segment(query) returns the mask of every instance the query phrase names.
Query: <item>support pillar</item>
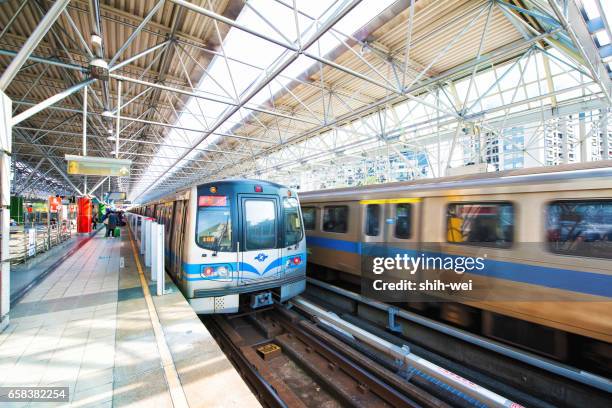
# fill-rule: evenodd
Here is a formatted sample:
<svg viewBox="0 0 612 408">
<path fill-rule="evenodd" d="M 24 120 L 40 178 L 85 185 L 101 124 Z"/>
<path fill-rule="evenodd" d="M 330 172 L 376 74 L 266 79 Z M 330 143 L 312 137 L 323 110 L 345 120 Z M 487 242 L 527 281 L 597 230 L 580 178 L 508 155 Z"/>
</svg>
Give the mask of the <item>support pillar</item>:
<svg viewBox="0 0 612 408">
<path fill-rule="evenodd" d="M 92 202 L 90 198 L 85 197 L 81 197 L 78 199 L 77 218 L 77 233 L 90 233 L 92 230 Z"/>
<path fill-rule="evenodd" d="M 10 296 L 10 255 L 9 251 L 10 223 L 10 176 L 12 144 L 12 134 L 11 130 L 12 126 L 12 103 L 9 97 L 0 90 L 0 206 L 0 274 L 0 332 L 7 325 L 9 320 Z"/>
</svg>

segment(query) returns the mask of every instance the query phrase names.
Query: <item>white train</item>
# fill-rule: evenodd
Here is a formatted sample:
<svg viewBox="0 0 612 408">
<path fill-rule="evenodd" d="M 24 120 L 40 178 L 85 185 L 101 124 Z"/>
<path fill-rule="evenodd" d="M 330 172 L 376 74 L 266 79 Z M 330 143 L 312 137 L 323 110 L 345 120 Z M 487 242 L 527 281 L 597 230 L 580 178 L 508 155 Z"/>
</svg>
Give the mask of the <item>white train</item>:
<svg viewBox="0 0 612 408">
<path fill-rule="evenodd" d="M 248 300 L 251 307 L 255 308 L 270 304 L 276 299 L 283 302 L 303 292 L 305 288 L 306 246 L 299 201 L 295 192 L 281 185 L 257 180 L 225 180 L 195 186 L 130 211 L 153 218 L 165 225 L 165 260 L 166 268 L 195 311 L 200 314 L 215 313 L 233 313 L 238 311 L 240 304 Z"/>
</svg>

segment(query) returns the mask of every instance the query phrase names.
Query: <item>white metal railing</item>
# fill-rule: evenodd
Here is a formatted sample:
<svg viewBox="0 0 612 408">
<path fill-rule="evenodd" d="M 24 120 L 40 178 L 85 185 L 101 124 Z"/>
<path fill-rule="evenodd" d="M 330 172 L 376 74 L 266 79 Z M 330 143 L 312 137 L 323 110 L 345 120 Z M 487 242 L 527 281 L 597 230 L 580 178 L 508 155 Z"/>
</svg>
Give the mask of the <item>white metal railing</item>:
<svg viewBox="0 0 612 408">
<path fill-rule="evenodd" d="M 131 213 L 127 213 L 128 223 L 134 237 L 138 245 L 140 254 L 143 255 L 145 267 L 150 268 L 151 273 L 150 280 L 156 283 L 156 293 L 159 297 L 164 294 L 165 282 L 165 271 L 164 226 L 156 222 L 153 218 Z"/>
<path fill-rule="evenodd" d="M 23 226 L 11 227 L 9 245 L 10 261 L 12 265 L 23 263 L 39 254 L 43 253 L 69 239 L 76 233 L 76 227 L 69 224 L 63 223 L 60 225 L 45 225 Z"/>
</svg>

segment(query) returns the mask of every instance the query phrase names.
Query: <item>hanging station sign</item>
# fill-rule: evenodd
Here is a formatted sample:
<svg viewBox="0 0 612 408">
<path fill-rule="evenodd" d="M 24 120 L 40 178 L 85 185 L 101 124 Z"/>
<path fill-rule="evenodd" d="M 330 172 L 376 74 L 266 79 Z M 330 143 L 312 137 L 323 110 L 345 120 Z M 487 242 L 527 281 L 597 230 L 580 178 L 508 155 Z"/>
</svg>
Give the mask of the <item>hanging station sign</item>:
<svg viewBox="0 0 612 408">
<path fill-rule="evenodd" d="M 131 160 L 100 157 L 96 157 L 72 155 L 64 155 L 67 162 L 67 170 L 68 174 L 81 175 L 110 176 L 119 176 L 121 177 L 130 175 Z"/>
<path fill-rule="evenodd" d="M 122 201 L 126 199 L 126 192 L 109 192 L 107 198 L 108 200 L 117 201 Z"/>
</svg>

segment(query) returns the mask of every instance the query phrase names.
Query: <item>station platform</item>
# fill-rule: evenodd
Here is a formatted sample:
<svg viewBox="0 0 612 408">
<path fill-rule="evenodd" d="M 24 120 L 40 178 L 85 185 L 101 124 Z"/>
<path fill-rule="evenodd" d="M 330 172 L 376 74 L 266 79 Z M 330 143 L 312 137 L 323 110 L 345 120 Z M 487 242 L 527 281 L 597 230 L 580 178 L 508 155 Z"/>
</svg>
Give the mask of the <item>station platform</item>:
<svg viewBox="0 0 612 408">
<path fill-rule="evenodd" d="M 121 238 L 105 238 L 103 233 L 95 235 L 17 302 L 10 314 L 10 324 L 0 335 L 0 387 L 58 386 L 69 388 L 69 402 L 43 403 L 2 403 L 1 406 L 37 406 L 110 407 L 138 406 L 173 407 L 258 407 L 259 402 L 178 290 L 168 279 L 166 296 L 150 296 L 145 270 L 129 237 L 127 229 L 123 228 Z"/>
<path fill-rule="evenodd" d="M 58 265 L 77 251 L 92 237 L 101 231 L 104 227 L 100 227 L 89 234 L 74 234 L 71 238 L 33 258 L 27 260 L 26 262 L 11 266 L 10 283 L 10 295 L 11 303 L 14 304 L 34 286 L 41 280 L 45 278 L 47 274 L 53 271 L 57 265 Z"/>
</svg>

